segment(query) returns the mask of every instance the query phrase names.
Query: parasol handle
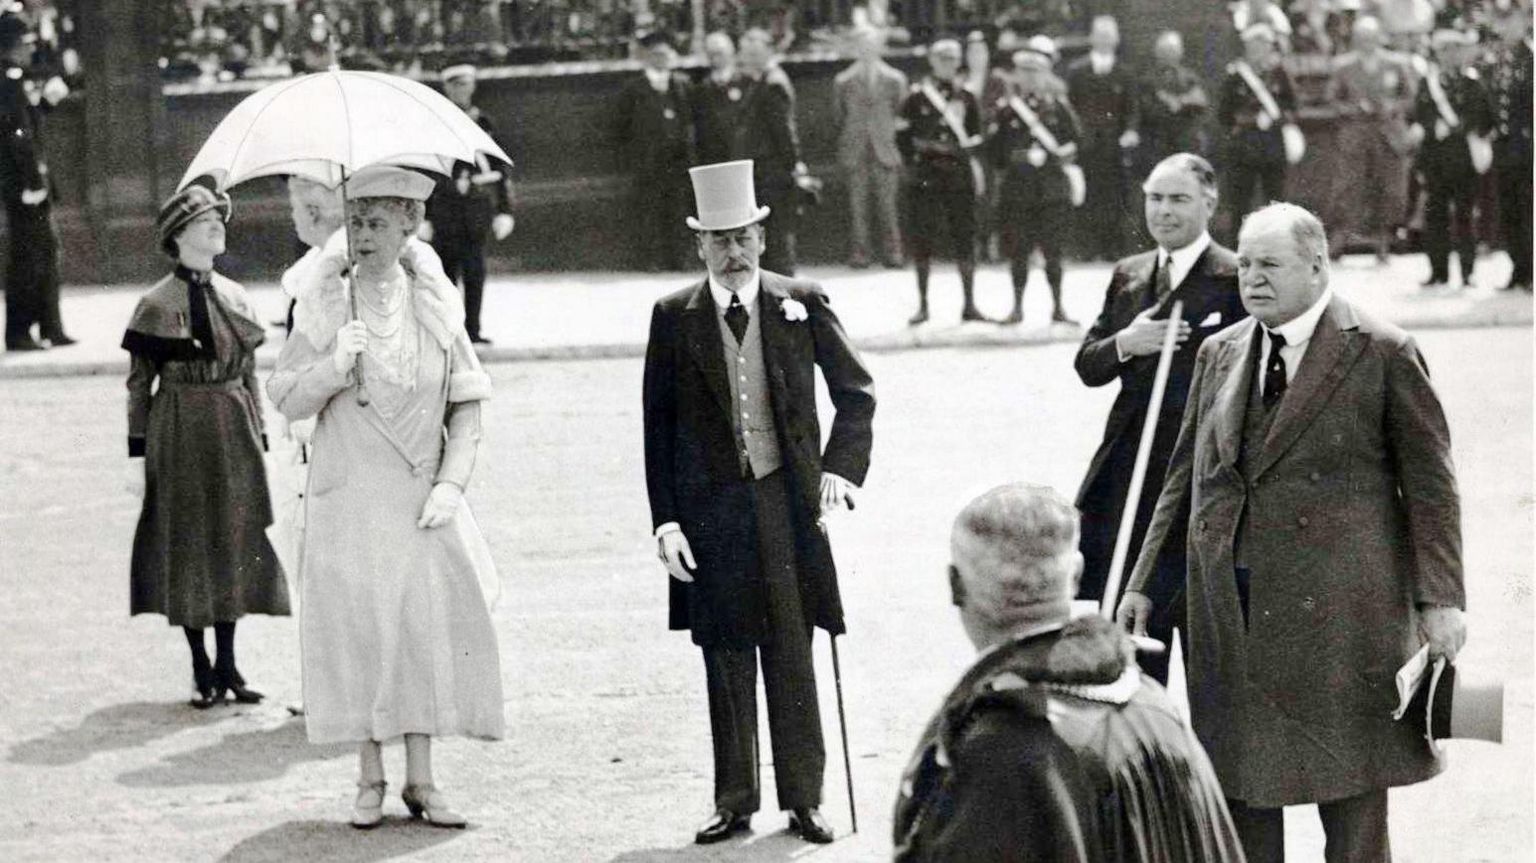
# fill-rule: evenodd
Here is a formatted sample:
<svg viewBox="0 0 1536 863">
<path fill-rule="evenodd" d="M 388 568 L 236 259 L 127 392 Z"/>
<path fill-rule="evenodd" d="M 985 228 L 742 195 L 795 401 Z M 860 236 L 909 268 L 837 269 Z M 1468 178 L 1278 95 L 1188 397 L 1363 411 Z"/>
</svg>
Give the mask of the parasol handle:
<svg viewBox="0 0 1536 863">
<path fill-rule="evenodd" d="M 1160 413 L 1161 404 L 1170 372 L 1183 306 L 1180 300 L 1175 302 L 1170 312 L 1152 388 L 1147 414 L 1135 460 L 1101 604 L 1101 614 L 1113 622 L 1122 584 L 1126 559 Z"/>
<path fill-rule="evenodd" d="M 355 259 L 349 221 L 345 214 L 350 205 L 347 193 L 347 170 L 343 164 L 340 170 L 343 205 L 343 229 L 347 245 L 347 263 L 343 273 L 343 279 L 348 300 L 350 320 L 358 320 L 355 272 Z M 365 386 L 362 356 L 359 356 L 353 368 L 356 385 L 355 399 L 358 405 L 366 407 L 371 401 Z"/>
</svg>

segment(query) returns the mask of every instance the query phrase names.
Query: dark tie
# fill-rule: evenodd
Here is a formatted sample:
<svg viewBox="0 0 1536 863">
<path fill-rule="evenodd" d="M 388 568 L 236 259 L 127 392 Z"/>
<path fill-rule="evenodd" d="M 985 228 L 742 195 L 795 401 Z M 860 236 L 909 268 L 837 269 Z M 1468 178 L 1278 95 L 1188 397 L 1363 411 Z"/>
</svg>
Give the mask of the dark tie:
<svg viewBox="0 0 1536 863">
<path fill-rule="evenodd" d="M 1155 285 L 1156 301 L 1160 302 L 1172 292 L 1171 273 L 1171 256 L 1164 255 L 1158 266 L 1155 278 Z"/>
<path fill-rule="evenodd" d="M 733 292 L 728 306 L 725 313 L 725 320 L 735 338 L 739 346 L 743 341 L 747 330 L 749 319 L 749 313 L 740 300 L 739 295 Z"/>
<path fill-rule="evenodd" d="M 1270 344 L 1270 354 L 1265 370 L 1263 397 L 1264 408 L 1272 408 L 1283 396 L 1287 387 L 1286 364 L 1280 349 L 1286 345 L 1286 337 L 1276 332 L 1269 332 Z"/>
</svg>

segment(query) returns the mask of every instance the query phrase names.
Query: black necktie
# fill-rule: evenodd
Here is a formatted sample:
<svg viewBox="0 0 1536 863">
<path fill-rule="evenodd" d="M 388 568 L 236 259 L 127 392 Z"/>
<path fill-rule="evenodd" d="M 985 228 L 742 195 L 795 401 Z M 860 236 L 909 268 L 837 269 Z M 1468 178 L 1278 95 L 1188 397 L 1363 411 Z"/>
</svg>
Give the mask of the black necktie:
<svg viewBox="0 0 1536 863">
<path fill-rule="evenodd" d="M 1165 255 L 1159 264 L 1155 280 L 1156 301 L 1160 302 L 1172 292 L 1171 273 L 1171 256 Z"/>
<path fill-rule="evenodd" d="M 1287 377 L 1285 361 L 1280 351 L 1286 344 L 1286 338 L 1277 332 L 1268 332 L 1270 343 L 1270 354 L 1265 370 L 1263 397 L 1264 408 L 1271 408 L 1282 398 L 1287 387 Z"/>
<path fill-rule="evenodd" d="M 725 313 L 725 320 L 739 345 L 743 341 L 747 330 L 749 319 L 749 313 L 740 300 L 739 295 L 733 292 L 728 306 Z"/>
</svg>

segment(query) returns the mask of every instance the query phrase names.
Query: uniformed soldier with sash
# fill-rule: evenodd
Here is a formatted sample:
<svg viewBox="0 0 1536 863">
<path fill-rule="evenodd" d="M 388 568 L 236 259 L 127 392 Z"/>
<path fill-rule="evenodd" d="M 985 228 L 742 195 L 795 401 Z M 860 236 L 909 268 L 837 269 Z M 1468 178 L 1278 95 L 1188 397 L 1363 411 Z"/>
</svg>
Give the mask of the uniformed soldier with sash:
<svg viewBox="0 0 1536 863">
<path fill-rule="evenodd" d="M 441 181 L 427 203 L 426 216 L 421 233 L 434 247 L 441 259 L 449 279 L 456 283 L 462 280 L 466 310 L 465 326 L 472 343 L 487 344 L 491 341 L 482 335 L 480 316 L 486 273 L 484 246 L 489 234 L 499 241 L 507 238 L 515 227 L 512 213 L 513 191 L 508 166 L 493 166 L 482 155 L 475 163 L 460 161 L 455 163 L 451 177 Z M 444 68 L 442 75 L 445 93 L 495 140 L 497 136 L 493 121 L 471 101 L 475 90 L 477 72 L 474 66 L 466 64 Z"/>
<path fill-rule="evenodd" d="M 1230 64 L 1221 86 L 1218 108 L 1218 122 L 1227 133 L 1226 172 L 1227 187 L 1221 197 L 1229 214 L 1229 233 L 1234 236 L 1243 216 L 1250 211 L 1254 186 L 1259 186 L 1264 202 L 1283 200 L 1287 166 L 1300 158 L 1297 146 L 1300 140 L 1295 124 L 1296 98 L 1292 80 L 1280 61 L 1274 30 L 1267 23 L 1249 25 L 1242 33 L 1244 57 Z"/>
<path fill-rule="evenodd" d="M 1495 25 L 1502 42 L 1487 67 L 1494 103 L 1497 138 L 1494 147 L 1495 169 L 1498 173 L 1499 212 L 1505 246 L 1512 260 L 1512 276 L 1505 289 L 1532 290 L 1532 133 L 1533 53 L 1530 39 L 1531 11 L 1515 4 L 1498 15 Z"/>
<path fill-rule="evenodd" d="M 1495 123 L 1491 95 L 1472 64 L 1476 51 L 1476 36 L 1444 28 L 1433 35 L 1431 44 L 1438 63 L 1430 69 L 1418 91 L 1414 112 L 1414 137 L 1422 140 L 1419 164 L 1425 187 L 1424 243 L 1431 270 L 1424 287 L 1445 287 L 1449 281 L 1449 258 L 1453 242 L 1458 256 L 1463 287 L 1470 287 L 1476 252 L 1473 217 L 1479 175 L 1489 170 L 1492 154 L 1487 138 Z"/>
<path fill-rule="evenodd" d="M 974 303 L 975 237 L 975 186 L 969 154 L 981 145 L 981 113 L 974 96 L 956 81 L 962 54 L 960 43 L 951 37 L 934 41 L 927 54 L 931 73 L 913 85 L 901 107 L 896 140 L 907 168 L 908 246 L 916 267 L 920 307 L 909 323 L 916 326 L 929 319 L 928 286 L 932 254 L 939 234 L 946 234 L 960 272 L 964 302 L 961 320 L 972 321 L 986 320 Z"/>
<path fill-rule="evenodd" d="M 1078 120 L 1066 96 L 1066 86 L 1050 71 L 1056 47 L 1049 37 L 1036 34 L 1015 55 L 1016 76 L 1009 91 L 989 106 L 989 149 L 1002 179 L 998 215 L 1002 228 L 1005 253 L 1010 260 L 1015 305 L 1004 323 L 1017 324 L 1023 320 L 1022 300 L 1029 273 L 1030 256 L 1037 247 L 1041 250 L 1053 303 L 1052 321 L 1071 323 L 1062 306 L 1062 240 L 1073 207 L 1083 203 L 1085 190 L 1081 170 L 1075 163 L 1080 135 Z"/>
</svg>

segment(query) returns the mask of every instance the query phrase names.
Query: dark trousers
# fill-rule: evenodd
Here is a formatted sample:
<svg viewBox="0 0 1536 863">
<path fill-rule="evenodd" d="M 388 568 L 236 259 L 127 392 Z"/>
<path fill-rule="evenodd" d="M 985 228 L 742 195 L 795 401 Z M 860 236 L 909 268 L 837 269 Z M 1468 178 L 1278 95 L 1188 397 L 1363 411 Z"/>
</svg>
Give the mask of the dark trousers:
<svg viewBox="0 0 1536 863">
<path fill-rule="evenodd" d="M 1387 790 L 1381 789 L 1353 797 L 1317 804 L 1326 839 L 1325 863 L 1390 863 L 1391 857 L 1388 833 Z M 1228 805 L 1248 863 L 1285 863 L 1283 810 L 1279 808 L 1251 808 L 1240 801 L 1228 799 Z"/>
<path fill-rule="evenodd" d="M 7 344 L 25 341 L 33 324 L 39 324 L 41 338 L 57 339 L 64 336 L 60 307 L 57 241 L 51 220 L 51 203 L 47 200 L 36 206 L 28 206 L 15 200 L 7 206 L 9 247 L 6 271 L 6 314 L 5 337 Z"/>
<path fill-rule="evenodd" d="M 1254 209 L 1252 201 L 1255 185 L 1259 189 L 1263 205 L 1273 201 L 1283 201 L 1287 166 L 1283 158 L 1257 160 L 1240 156 L 1231 161 L 1226 173 L 1226 188 L 1222 190 L 1222 199 L 1228 212 L 1229 240 L 1233 248 L 1244 216 Z"/>
<path fill-rule="evenodd" d="M 1504 244 L 1511 258 L 1513 266 L 1511 282 L 1518 285 L 1530 286 L 1532 282 L 1532 261 L 1533 245 L 1532 222 L 1532 160 L 1530 152 L 1520 154 L 1506 151 L 1501 156 L 1498 165 L 1499 210 Z"/>
<path fill-rule="evenodd" d="M 1443 174 L 1426 172 L 1426 190 L 1424 243 L 1431 270 L 1430 281 L 1443 282 L 1449 280 L 1449 257 L 1453 247 L 1458 255 L 1460 271 L 1464 279 L 1471 275 L 1475 264 L 1476 241 L 1473 222 L 1474 203 L 1478 188 L 1477 176 L 1473 173 L 1450 172 Z"/>
<path fill-rule="evenodd" d="M 483 244 L 450 238 L 433 244 L 441 259 L 447 279 L 456 285 L 462 282 L 466 311 L 465 325 L 467 333 L 472 339 L 480 336 L 480 320 L 486 274 L 486 269 Z"/>
<path fill-rule="evenodd" d="M 931 260 L 941 235 L 946 235 L 951 253 L 956 261 L 966 264 L 974 263 L 976 225 L 975 194 L 969 186 L 955 188 L 935 187 L 921 182 L 910 187 L 907 197 L 908 234 L 907 246 L 915 262 L 925 264 Z"/>
<path fill-rule="evenodd" d="M 795 559 L 795 545 L 787 471 L 780 470 L 753 483 L 757 524 L 759 575 L 767 597 L 770 636 L 757 647 L 707 646 L 703 648 L 714 754 L 716 807 L 745 815 L 759 810 L 756 685 L 758 664 L 761 660 L 779 809 L 820 806 L 825 756 L 811 648 L 811 627 L 802 613 Z"/>
<path fill-rule="evenodd" d="M 1003 222 L 1003 240 L 1004 254 L 1010 259 L 1012 281 L 1015 288 L 1022 288 L 1027 281 L 1030 258 L 1035 247 L 1041 251 L 1048 283 L 1058 292 L 1062 284 L 1063 270 L 1063 237 L 1071 216 L 1071 206 L 1065 201 L 1049 201 L 1032 203 L 1026 193 L 1012 193 L 1005 187 L 1003 204 L 998 208 Z"/>
</svg>

